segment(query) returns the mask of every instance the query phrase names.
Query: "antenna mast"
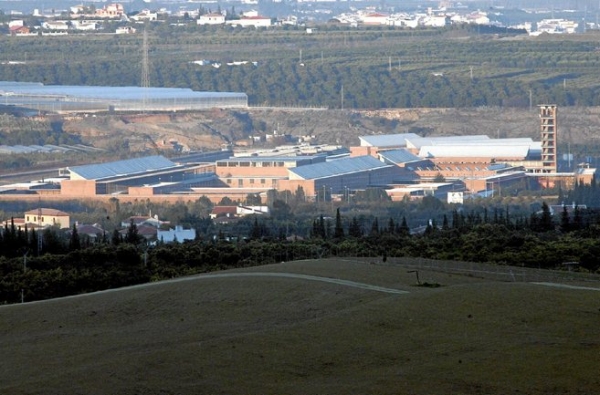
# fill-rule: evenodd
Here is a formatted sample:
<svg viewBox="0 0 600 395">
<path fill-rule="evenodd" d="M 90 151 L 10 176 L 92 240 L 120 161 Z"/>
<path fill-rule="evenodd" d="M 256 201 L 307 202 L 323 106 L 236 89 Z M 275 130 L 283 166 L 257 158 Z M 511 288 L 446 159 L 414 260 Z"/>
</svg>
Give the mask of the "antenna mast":
<svg viewBox="0 0 600 395">
<path fill-rule="evenodd" d="M 143 111 L 145 112 L 146 108 L 147 96 L 147 89 L 149 86 L 149 68 L 148 45 L 148 37 L 147 30 L 148 29 L 144 28 L 143 37 L 142 60 L 142 66 L 141 85 L 143 89 Z"/>
</svg>

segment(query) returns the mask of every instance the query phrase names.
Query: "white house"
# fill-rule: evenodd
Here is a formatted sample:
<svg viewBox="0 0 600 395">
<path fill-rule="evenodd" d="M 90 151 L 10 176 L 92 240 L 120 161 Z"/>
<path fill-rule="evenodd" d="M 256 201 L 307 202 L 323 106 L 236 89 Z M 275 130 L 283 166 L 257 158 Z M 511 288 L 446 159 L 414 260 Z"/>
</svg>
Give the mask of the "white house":
<svg viewBox="0 0 600 395">
<path fill-rule="evenodd" d="M 134 15 L 130 18 L 136 21 L 157 21 L 158 17 L 158 13 L 156 12 L 151 11 L 147 9 L 145 9 Z"/>
<path fill-rule="evenodd" d="M 163 231 L 164 230 L 158 230 L 157 235 L 157 240 L 161 241 L 166 243 L 176 241 L 181 242 L 187 240 L 193 240 L 196 238 L 196 234 L 195 229 L 184 229 L 180 226 L 176 226 L 175 229 L 171 229 Z"/>
<path fill-rule="evenodd" d="M 78 20 L 74 20 L 71 22 L 74 29 L 76 30 L 89 31 L 93 31 L 98 29 L 99 24 L 95 21 Z"/>
<path fill-rule="evenodd" d="M 120 17 L 125 14 L 124 7 L 120 4 L 110 4 L 106 5 L 101 9 L 96 10 L 96 15 L 102 17 L 109 18 L 113 18 Z"/>
<path fill-rule="evenodd" d="M 431 15 L 433 16 L 428 16 L 423 20 L 423 24 L 424 26 L 435 27 L 444 27 L 449 25 L 450 23 L 450 18 L 444 15 L 440 16 L 435 16 Z"/>
<path fill-rule="evenodd" d="M 13 20 L 8 23 L 9 28 L 23 27 L 24 25 L 24 21 L 22 20 Z"/>
<path fill-rule="evenodd" d="M 225 16 L 220 13 L 208 13 L 210 14 L 201 15 L 197 21 L 198 26 L 199 25 L 220 25 L 225 24 Z"/>
<path fill-rule="evenodd" d="M 483 25 L 488 25 L 490 24 L 490 20 L 486 13 L 479 12 L 475 12 L 475 13 L 470 14 L 467 16 L 467 20 L 469 23 Z"/>
<path fill-rule="evenodd" d="M 129 26 L 124 26 L 126 27 L 118 27 L 115 32 L 115 34 L 132 34 L 136 32 L 136 28 L 135 30 L 134 28 Z"/>
<path fill-rule="evenodd" d="M 59 30 L 63 31 L 65 30 L 69 30 L 70 26 L 70 25 L 68 21 L 46 21 L 42 23 L 42 27 L 45 29 L 52 30 Z"/>
<path fill-rule="evenodd" d="M 257 27 L 269 27 L 272 25 L 271 18 L 260 16 L 253 16 L 249 17 L 245 16 L 237 20 L 229 20 L 225 23 L 232 26 L 251 27 L 259 28 Z"/>
<path fill-rule="evenodd" d="M 388 20 L 389 16 L 387 14 L 377 13 L 370 13 L 363 15 L 361 18 L 361 22 L 366 25 L 384 25 L 388 24 Z"/>
<path fill-rule="evenodd" d="M 69 214 L 59 210 L 46 208 L 40 208 L 25 212 L 25 223 L 39 226 L 43 227 L 52 226 L 57 226 L 60 228 L 70 228 L 70 218 Z"/>
</svg>

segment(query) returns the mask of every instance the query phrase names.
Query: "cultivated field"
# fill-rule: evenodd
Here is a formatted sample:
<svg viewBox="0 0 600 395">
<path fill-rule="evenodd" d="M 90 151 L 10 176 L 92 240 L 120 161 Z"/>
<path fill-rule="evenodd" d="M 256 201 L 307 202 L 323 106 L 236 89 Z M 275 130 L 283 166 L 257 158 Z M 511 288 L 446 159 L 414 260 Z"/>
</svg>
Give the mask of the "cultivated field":
<svg viewBox="0 0 600 395">
<path fill-rule="evenodd" d="M 216 277 L 211 275 L 45 302 L 0 307 L 0 394 L 451 394 L 594 394 L 600 387 L 598 364 L 600 356 L 600 291 L 560 288 L 520 282 L 495 282 L 482 276 L 449 274 L 419 270 L 420 281 L 441 284 L 441 288 L 415 287 L 416 277 L 407 266 L 333 259 L 295 262 L 223 272 L 228 273 L 251 272 L 255 275 Z M 378 286 L 386 289 L 363 289 L 353 282 Z M 320 281 L 317 277 L 346 280 L 342 283 Z M 389 293 L 390 288 L 409 293 Z M 586 286 L 600 288 L 596 282 Z"/>
</svg>

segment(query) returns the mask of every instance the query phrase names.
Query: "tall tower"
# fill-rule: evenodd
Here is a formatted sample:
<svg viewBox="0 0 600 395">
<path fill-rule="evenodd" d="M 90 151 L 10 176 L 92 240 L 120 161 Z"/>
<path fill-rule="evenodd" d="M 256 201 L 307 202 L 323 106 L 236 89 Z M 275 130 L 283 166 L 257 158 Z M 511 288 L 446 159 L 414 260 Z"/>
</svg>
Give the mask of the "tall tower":
<svg viewBox="0 0 600 395">
<path fill-rule="evenodd" d="M 141 86 L 143 90 L 143 107 L 144 113 L 146 109 L 147 95 L 147 89 L 149 86 L 149 69 L 148 46 L 148 36 L 146 28 L 144 28 L 143 37 L 142 60 L 142 69 L 141 82 Z"/>
<path fill-rule="evenodd" d="M 557 105 L 540 105 L 540 115 L 541 137 L 542 153 L 541 157 L 542 163 L 542 167 L 541 171 L 544 173 L 553 173 L 557 172 Z"/>
</svg>

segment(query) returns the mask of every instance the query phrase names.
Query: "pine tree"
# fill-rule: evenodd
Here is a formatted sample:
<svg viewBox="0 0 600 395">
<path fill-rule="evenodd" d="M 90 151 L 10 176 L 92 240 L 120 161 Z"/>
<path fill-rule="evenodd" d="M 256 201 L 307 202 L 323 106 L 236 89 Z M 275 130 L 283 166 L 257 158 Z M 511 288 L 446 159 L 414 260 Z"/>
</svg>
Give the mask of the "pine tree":
<svg viewBox="0 0 600 395">
<path fill-rule="evenodd" d="M 401 225 L 400 226 L 400 230 L 402 235 L 407 236 L 410 234 L 410 230 L 407 224 L 406 218 L 403 216 Z"/>
<path fill-rule="evenodd" d="M 568 211 L 567 206 L 563 205 L 563 209 L 561 217 L 561 223 L 560 227 L 562 232 L 565 233 L 569 231 L 570 229 L 570 220 Z"/>
<path fill-rule="evenodd" d="M 334 232 L 334 238 L 339 239 L 343 238 L 345 236 L 342 224 L 342 222 L 339 208 L 337 208 L 336 212 L 336 216 Z"/>
<path fill-rule="evenodd" d="M 378 220 L 379 219 L 375 218 L 372 224 L 370 235 L 373 236 L 378 236 L 380 232 L 379 229 Z"/>
<path fill-rule="evenodd" d="M 80 239 L 78 233 L 76 225 L 75 224 L 73 225 L 69 244 L 69 250 L 71 251 L 75 251 L 80 249 L 81 247 Z"/>
<path fill-rule="evenodd" d="M 353 217 L 352 221 L 349 228 L 349 236 L 356 238 L 358 238 L 362 237 L 362 231 L 359 223 L 356 217 Z"/>
<path fill-rule="evenodd" d="M 127 233 L 125 237 L 125 242 L 131 244 L 138 244 L 140 241 L 140 237 L 138 231 L 137 225 L 131 219 L 130 225 L 128 228 Z"/>
</svg>

